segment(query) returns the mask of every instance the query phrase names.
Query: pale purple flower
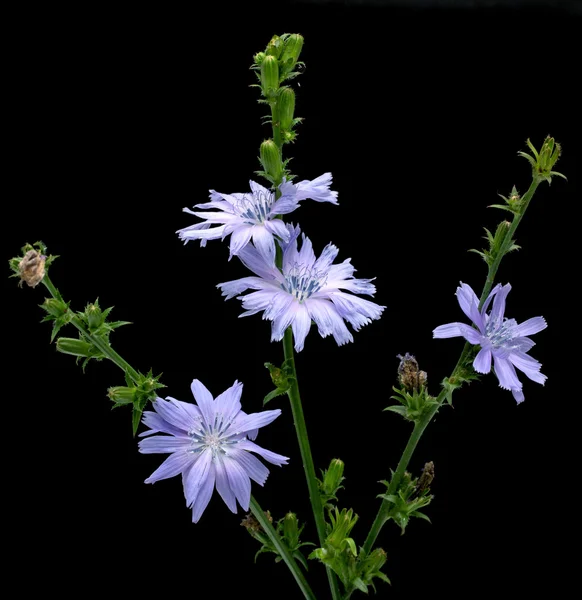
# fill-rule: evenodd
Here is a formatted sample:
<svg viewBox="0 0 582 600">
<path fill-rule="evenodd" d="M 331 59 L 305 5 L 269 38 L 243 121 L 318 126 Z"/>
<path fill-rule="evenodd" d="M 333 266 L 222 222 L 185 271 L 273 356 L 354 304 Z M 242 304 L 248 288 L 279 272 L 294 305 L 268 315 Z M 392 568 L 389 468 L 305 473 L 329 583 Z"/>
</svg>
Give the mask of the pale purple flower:
<svg viewBox="0 0 582 600">
<path fill-rule="evenodd" d="M 200 209 L 216 209 L 205 212 L 192 211 L 186 207 L 182 210 L 206 220 L 194 225 L 178 230 L 179 238 L 185 242 L 192 240 L 200 240 L 202 247 L 206 245 L 207 240 L 222 239 L 230 235 L 230 258 L 238 253 L 252 240 L 258 251 L 268 260 L 275 256 L 275 235 L 287 242 L 290 236 L 284 224 L 277 216 L 293 212 L 299 206 L 299 202 L 309 198 L 319 202 L 329 202 L 337 205 L 337 192 L 329 190 L 332 180 L 331 173 L 326 173 L 312 181 L 305 180 L 296 184 L 284 181 L 279 187 L 282 196 L 277 200 L 274 193 L 254 181 L 250 181 L 251 193 L 223 194 L 210 190 L 210 202 L 194 205 Z"/>
<path fill-rule="evenodd" d="M 201 382 L 195 379 L 190 386 L 198 406 L 171 398 L 157 398 L 153 403 L 155 412 L 145 411 L 142 422 L 151 429 L 139 435 L 148 436 L 157 433 L 167 434 L 147 437 L 139 442 L 139 450 L 143 453 L 170 453 L 170 455 L 145 482 L 151 483 L 181 474 L 187 506 L 192 509 L 192 520 L 197 523 L 209 502 L 215 487 L 230 510 L 237 513 L 236 499 L 245 512 L 249 509 L 251 487 L 250 478 L 262 486 L 266 481 L 269 471 L 251 452 L 255 452 L 269 462 L 279 466 L 287 463 L 288 458 L 264 449 L 253 442 L 260 428 L 270 423 L 282 413 L 279 409 L 259 412 L 248 415 L 241 410 L 242 383 L 237 382 L 215 399 Z"/>
<path fill-rule="evenodd" d="M 283 254 L 282 272 L 276 267 L 274 261 L 268 261 L 250 244 L 237 255 L 245 265 L 257 275 L 219 284 L 224 296 L 229 299 L 249 289 L 258 290 L 240 297 L 245 311 L 241 317 L 263 311 L 263 318 L 272 321 L 271 341 L 281 340 L 286 329 L 291 325 L 297 351 L 301 351 L 313 320 L 317 326 L 320 334 L 323 338 L 331 334 L 340 346 L 354 339 L 343 320 L 349 322 L 356 331 L 374 319 L 379 319 L 384 307 L 341 290 L 373 296 L 376 290 L 370 279 L 357 279 L 353 277 L 354 269 L 348 258 L 341 264 L 332 264 L 338 253 L 338 248 L 330 243 L 324 249 L 320 257 L 316 259 L 310 240 L 303 235 L 301 250 L 298 250 L 297 238 L 300 232 L 299 227 L 288 226 L 290 238 L 288 243 L 281 243 Z"/>
<path fill-rule="evenodd" d="M 547 328 L 547 323 L 543 317 L 533 317 L 519 324 L 513 319 L 507 319 L 504 315 L 507 295 L 511 289 L 511 284 L 502 285 L 498 284 L 491 292 L 480 310 L 478 297 L 469 285 L 461 283 L 456 292 L 460 307 L 475 325 L 476 329 L 464 323 L 455 322 L 439 326 L 433 332 L 433 337 L 438 338 L 463 337 L 472 344 L 482 346 L 473 363 L 473 367 L 477 373 L 485 374 L 491 372 L 492 358 L 495 373 L 502 388 L 512 391 L 515 400 L 519 403 L 524 400 L 521 383 L 517 376 L 516 367 L 530 379 L 543 385 L 547 377 L 540 372 L 541 364 L 526 353 L 536 344 L 528 336 Z M 493 299 L 493 304 L 490 314 L 486 313 Z"/>
</svg>

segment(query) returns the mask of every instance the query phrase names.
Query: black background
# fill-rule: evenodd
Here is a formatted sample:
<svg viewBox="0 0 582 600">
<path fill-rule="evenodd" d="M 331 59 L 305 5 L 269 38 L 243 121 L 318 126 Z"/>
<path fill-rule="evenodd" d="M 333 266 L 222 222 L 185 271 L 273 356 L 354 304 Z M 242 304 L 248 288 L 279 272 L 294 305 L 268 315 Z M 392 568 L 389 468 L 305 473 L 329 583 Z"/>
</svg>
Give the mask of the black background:
<svg viewBox="0 0 582 600">
<path fill-rule="evenodd" d="M 580 153 L 572 132 L 578 121 L 574 40 L 581 23 L 570 11 L 540 6 L 519 9 L 437 10 L 339 4 L 230 8 L 219 3 L 204 12 L 87 9 L 77 13 L 36 12 L 14 18 L 5 78 L 9 127 L 4 230 L 5 258 L 16 255 L 21 245 L 41 239 L 58 258 L 50 272 L 54 282 L 76 310 L 99 297 L 102 306 L 115 305 L 114 317 L 135 323 L 113 334 L 114 347 L 137 369 L 162 372 L 168 395 L 190 401 L 190 380 L 199 377 L 216 396 L 238 379 L 244 382 L 243 408 L 257 412 L 271 386 L 263 361 L 282 361 L 281 344 L 269 343 L 269 325 L 257 316 L 239 320 L 240 302 L 224 302 L 215 285 L 247 274 L 238 260 L 227 262 L 227 243 L 181 244 L 174 232 L 194 221 L 180 209 L 206 200 L 209 189 L 244 192 L 257 167 L 258 145 L 271 131 L 259 122 L 266 109 L 258 103 L 250 63 L 274 33 L 299 32 L 305 36 L 305 71 L 298 80 L 297 115 L 306 118 L 290 151 L 299 181 L 332 171 L 340 206 L 305 201 L 294 215 L 319 251 L 332 239 L 340 248 L 339 261 L 351 256 L 360 277 L 377 277 L 377 302 L 388 306 L 381 320 L 355 334 L 355 343 L 341 348 L 312 330 L 296 363 L 317 468 L 337 456 L 346 461 L 346 487 L 339 500 L 361 516 L 353 535 L 361 545 L 378 507 L 379 483 L 396 464 L 412 427 L 392 413 L 383 413 L 394 383 L 399 353 L 415 353 L 435 393 L 458 359 L 462 340 L 431 340 L 434 326 L 463 318 L 453 293 L 460 280 L 480 291 L 486 272 L 484 263 L 467 249 L 482 246 L 483 225 L 493 229 L 504 214 L 488 207 L 515 185 L 524 193 L 530 182 L 528 163 L 516 155 L 529 136 L 537 147 L 548 133 L 564 144 L 559 168 L 569 179 L 541 185 L 516 237 L 523 249 L 504 260 L 499 281 L 513 283 L 506 314 L 520 321 L 543 314 L 549 323 L 532 352 L 549 378 L 545 388 L 525 379 L 525 403 L 519 407 L 492 375 L 456 394 L 454 409 L 443 408 L 421 441 L 409 467 L 417 474 L 426 460 L 435 461 L 434 502 L 427 510 L 433 524 L 414 520 L 404 537 L 389 523 L 378 541 L 390 556 L 385 569 L 394 585 L 379 584 L 379 596 L 401 598 L 444 593 L 468 597 L 484 591 L 555 591 L 562 573 L 557 560 L 559 531 L 570 492 L 555 473 L 567 448 L 563 438 L 566 359 L 560 349 L 562 269 L 572 270 L 562 238 L 564 216 L 579 196 Z M 252 564 L 257 545 L 215 494 L 200 523 L 192 526 L 178 478 L 149 486 L 142 483 L 164 457 L 138 454 L 128 411 L 111 411 L 106 387 L 123 384 L 122 374 L 113 364 L 91 363 L 84 375 L 71 357 L 60 355 L 49 344 L 49 325 L 39 324 L 44 287 L 18 289 L 15 279 L 6 280 L 5 443 L 5 537 L 11 564 L 29 574 L 18 579 L 23 593 L 41 591 L 81 597 L 95 593 L 261 599 L 301 597 L 286 568 L 265 554 Z M 310 509 L 288 403 L 283 397 L 271 403 L 284 413 L 257 438 L 261 445 L 292 458 L 288 467 L 273 467 L 265 488 L 252 487 L 259 502 L 280 518 L 288 509 L 309 520 Z M 326 598 L 324 569 L 311 563 L 313 585 Z M 303 537 L 315 539 L 311 525 Z"/>
</svg>

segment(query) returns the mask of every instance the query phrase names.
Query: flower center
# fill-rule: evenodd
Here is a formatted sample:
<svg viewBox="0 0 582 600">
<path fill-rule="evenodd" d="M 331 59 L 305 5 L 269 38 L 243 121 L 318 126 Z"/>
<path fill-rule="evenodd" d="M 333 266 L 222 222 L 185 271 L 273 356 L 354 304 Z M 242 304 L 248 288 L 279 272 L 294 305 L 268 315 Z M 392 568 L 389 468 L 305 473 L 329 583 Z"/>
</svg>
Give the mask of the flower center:
<svg viewBox="0 0 582 600">
<path fill-rule="evenodd" d="M 490 341 L 493 347 L 497 348 L 502 347 L 507 347 L 514 337 L 514 328 L 517 323 L 514 319 L 505 319 L 502 323 L 490 321 L 485 326 L 486 335 Z"/>
<path fill-rule="evenodd" d="M 225 454 L 228 447 L 236 443 L 241 439 L 241 435 L 235 432 L 229 430 L 233 420 L 225 421 L 221 413 L 217 413 L 211 426 L 207 426 L 203 419 L 197 422 L 197 426 L 191 429 L 188 433 L 192 444 L 192 453 L 199 453 L 209 448 L 214 458 L 218 453 Z"/>
<path fill-rule="evenodd" d="M 238 201 L 236 208 L 240 217 L 244 219 L 247 224 L 261 224 L 268 219 L 275 196 L 271 193 L 266 194 L 261 192 L 250 194 L 244 194 Z"/>
<path fill-rule="evenodd" d="M 293 296 L 301 303 L 320 289 L 325 283 L 325 274 L 302 266 L 296 265 L 286 273 L 284 273 L 285 281 L 280 287 Z"/>
</svg>

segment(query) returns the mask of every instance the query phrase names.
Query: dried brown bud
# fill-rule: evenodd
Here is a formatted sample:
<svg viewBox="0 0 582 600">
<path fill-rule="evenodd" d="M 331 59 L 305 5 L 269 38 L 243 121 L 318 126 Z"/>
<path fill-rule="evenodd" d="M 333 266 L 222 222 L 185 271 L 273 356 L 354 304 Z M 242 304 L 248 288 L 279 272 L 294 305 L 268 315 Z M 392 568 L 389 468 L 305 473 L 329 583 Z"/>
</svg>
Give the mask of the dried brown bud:
<svg viewBox="0 0 582 600">
<path fill-rule="evenodd" d="M 256 519 L 252 514 L 253 513 L 248 513 L 243 520 L 242 519 L 240 525 L 244 527 L 250 532 L 256 532 L 261 530 L 261 527 L 259 523 Z"/>
<path fill-rule="evenodd" d="M 245 517 L 241 522 L 241 526 L 245 527 L 250 533 L 259 532 L 263 530 L 259 522 L 252 514 L 253 513 L 248 513 Z M 265 515 L 270 523 L 272 523 L 273 519 L 269 511 L 265 511 Z"/>
<path fill-rule="evenodd" d="M 23 280 L 29 287 L 34 287 L 40 283 L 45 273 L 45 266 L 46 256 L 42 255 L 37 250 L 28 250 L 20 262 L 18 267 L 21 280 L 19 285 L 22 285 Z"/>
<path fill-rule="evenodd" d="M 399 355 L 396 356 L 401 360 L 398 369 L 398 378 L 400 383 L 406 390 L 410 391 L 420 388 L 426 384 L 427 378 L 426 372 L 420 370 L 418 363 L 414 356 L 406 352 L 405 356 Z"/>
<path fill-rule="evenodd" d="M 419 495 L 427 489 L 429 488 L 434 478 L 434 463 L 431 461 L 425 464 L 421 475 L 418 480 L 417 487 L 416 485 L 415 495 Z"/>
</svg>

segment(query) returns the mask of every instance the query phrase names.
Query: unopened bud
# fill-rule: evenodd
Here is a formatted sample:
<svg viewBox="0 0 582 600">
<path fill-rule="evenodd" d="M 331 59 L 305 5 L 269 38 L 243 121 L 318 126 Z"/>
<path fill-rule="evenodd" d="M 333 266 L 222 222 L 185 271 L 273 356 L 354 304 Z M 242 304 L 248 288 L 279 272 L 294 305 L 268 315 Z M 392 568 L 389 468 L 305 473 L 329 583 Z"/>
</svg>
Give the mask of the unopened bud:
<svg viewBox="0 0 582 600">
<path fill-rule="evenodd" d="M 267 54 L 261 64 L 261 82 L 264 96 L 271 97 L 275 91 L 279 89 L 279 67 L 277 59 L 273 56 Z"/>
<path fill-rule="evenodd" d="M 343 480 L 343 474 L 345 465 L 341 459 L 332 459 L 329 467 L 325 473 L 323 480 L 323 493 L 330 495 L 335 495 Z"/>
<path fill-rule="evenodd" d="M 279 113 L 279 120 L 281 129 L 287 131 L 292 128 L 295 106 L 295 92 L 289 87 L 285 87 L 280 90 L 278 103 Z"/>
<path fill-rule="evenodd" d="M 294 548 L 298 546 L 299 540 L 299 527 L 297 518 L 296 514 L 290 512 L 285 515 L 283 522 L 283 532 L 285 540 L 287 543 L 289 548 Z"/>
<path fill-rule="evenodd" d="M 283 49 L 283 42 L 279 36 L 275 35 L 269 42 L 267 46 L 265 51 L 267 55 L 273 56 L 277 59 L 279 58 Z"/>
<path fill-rule="evenodd" d="M 54 298 L 47 298 L 41 306 L 45 310 L 52 316 L 57 318 L 65 315 L 68 311 L 68 306 L 61 300 Z"/>
<path fill-rule="evenodd" d="M 56 344 L 56 348 L 59 352 L 79 357 L 86 357 L 84 358 L 92 357 L 96 354 L 91 344 L 83 340 L 72 338 L 58 338 Z"/>
<path fill-rule="evenodd" d="M 263 141 L 260 147 L 260 159 L 264 169 L 273 179 L 275 182 L 279 182 L 283 174 L 283 167 L 280 155 L 280 151 L 272 139 Z"/>
<path fill-rule="evenodd" d="M 266 55 L 264 52 L 260 52 L 256 54 L 255 54 L 253 58 L 255 64 L 260 66 L 262 63 Z"/>
<path fill-rule="evenodd" d="M 95 304 L 90 304 L 86 307 L 84 315 L 90 330 L 93 331 L 95 330 L 103 324 L 104 320 L 103 314 L 97 302 L 93 303 Z"/>
<path fill-rule="evenodd" d="M 45 266 L 46 256 L 42 255 L 37 250 L 28 250 L 18 265 L 19 274 L 21 279 L 20 286 L 24 280 L 29 287 L 34 287 L 40 283 L 45 273 Z"/>
<path fill-rule="evenodd" d="M 133 403 L 136 397 L 136 388 L 132 387 L 120 386 L 116 386 L 108 388 L 108 396 L 111 400 L 117 404 L 129 404 Z"/>
<path fill-rule="evenodd" d="M 291 34 L 286 39 L 280 59 L 286 74 L 292 71 L 299 58 L 304 42 L 304 38 L 299 34 Z"/>
</svg>

